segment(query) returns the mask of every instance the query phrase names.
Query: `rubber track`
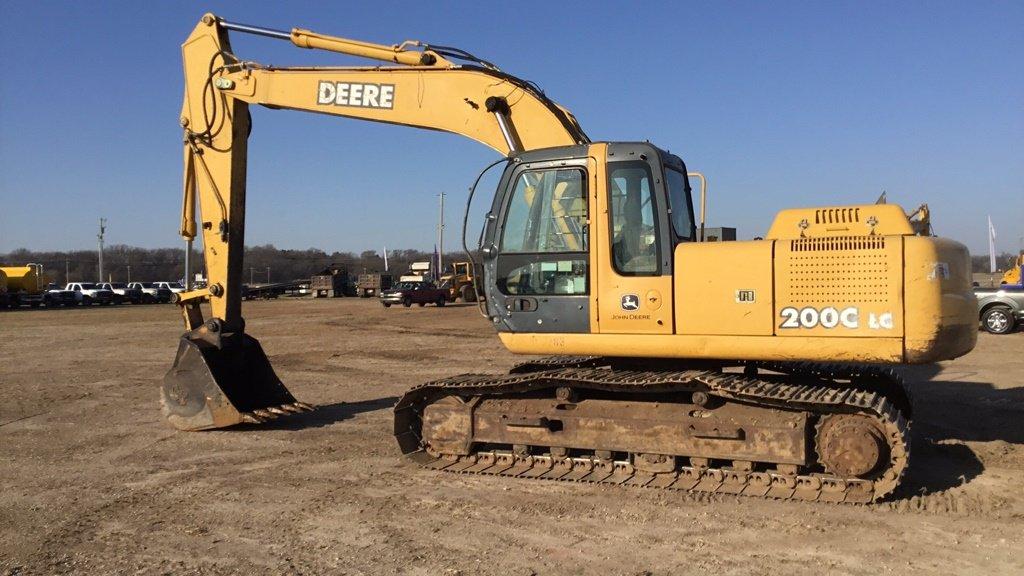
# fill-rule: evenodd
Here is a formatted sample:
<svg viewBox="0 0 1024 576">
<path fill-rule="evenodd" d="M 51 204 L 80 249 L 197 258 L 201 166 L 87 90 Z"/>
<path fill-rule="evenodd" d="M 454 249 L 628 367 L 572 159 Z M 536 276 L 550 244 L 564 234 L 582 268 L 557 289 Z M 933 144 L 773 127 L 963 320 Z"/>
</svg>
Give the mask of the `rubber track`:
<svg viewBox="0 0 1024 576">
<path fill-rule="evenodd" d="M 546 363 L 555 366 L 571 363 L 577 365 L 535 371 L 536 360 L 527 373 L 504 375 L 467 374 L 423 384 L 408 391 L 395 406 L 395 435 L 404 454 L 425 467 L 452 472 L 490 474 L 515 477 L 580 481 L 812 501 L 867 503 L 877 501 L 894 491 L 906 469 L 909 453 L 909 423 L 883 393 L 848 386 L 770 381 L 747 375 L 700 370 L 666 371 L 629 371 L 582 367 L 566 358 Z M 790 475 L 774 471 L 745 472 L 726 468 L 699 468 L 683 466 L 671 473 L 650 474 L 636 469 L 628 462 L 582 457 L 521 456 L 506 451 L 482 452 L 466 456 L 428 454 L 422 444 L 420 415 L 424 407 L 437 398 L 454 393 L 466 396 L 522 393 L 558 385 L 628 394 L 704 390 L 721 397 L 748 404 L 791 410 L 804 410 L 821 415 L 840 413 L 859 413 L 877 417 L 884 428 L 890 451 L 890 464 L 875 481 L 817 473 Z M 816 365 L 815 379 L 829 378 Z M 599 364 L 598 360 L 587 358 L 584 363 Z"/>
</svg>

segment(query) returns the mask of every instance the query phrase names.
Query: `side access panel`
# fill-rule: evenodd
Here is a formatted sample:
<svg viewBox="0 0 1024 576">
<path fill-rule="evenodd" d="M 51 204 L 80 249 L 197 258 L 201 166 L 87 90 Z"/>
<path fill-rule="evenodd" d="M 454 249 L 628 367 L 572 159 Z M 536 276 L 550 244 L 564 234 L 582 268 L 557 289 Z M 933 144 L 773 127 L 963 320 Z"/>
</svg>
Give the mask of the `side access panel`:
<svg viewBox="0 0 1024 576">
<path fill-rule="evenodd" d="M 740 242 L 712 242 L 679 244 L 675 250 L 675 322 L 677 334 L 698 335 L 756 335 L 769 336 L 773 334 L 772 241 L 744 241 Z"/>
</svg>

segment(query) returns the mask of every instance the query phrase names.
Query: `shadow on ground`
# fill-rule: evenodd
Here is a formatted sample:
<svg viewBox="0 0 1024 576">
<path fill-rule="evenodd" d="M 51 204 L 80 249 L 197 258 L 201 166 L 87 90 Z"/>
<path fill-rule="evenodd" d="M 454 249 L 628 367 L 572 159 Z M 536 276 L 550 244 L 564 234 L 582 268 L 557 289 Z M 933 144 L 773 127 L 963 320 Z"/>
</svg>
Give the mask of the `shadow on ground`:
<svg viewBox="0 0 1024 576">
<path fill-rule="evenodd" d="M 241 431 L 264 430 L 299 430 L 303 429 L 325 427 L 350 418 L 360 413 L 371 412 L 384 409 L 390 410 L 398 401 L 398 397 L 391 396 L 354 402 L 341 402 L 316 406 L 314 411 L 288 415 L 277 420 L 260 424 L 243 424 L 234 427 L 230 430 Z"/>
<path fill-rule="evenodd" d="M 1024 444 L 1024 387 L 1000 389 L 987 382 L 935 380 L 941 369 L 938 365 L 905 367 L 902 371 L 913 398 L 915 419 L 912 424 L 913 440 L 910 467 L 902 484 L 894 496 L 896 499 L 939 492 L 965 484 L 982 473 L 985 467 L 974 451 L 964 442 L 983 442 L 1002 441 L 1015 444 Z"/>
<path fill-rule="evenodd" d="M 984 472 L 984 465 L 971 448 L 962 444 L 939 444 L 914 432 L 912 442 L 910 463 L 905 477 L 893 495 L 892 499 L 900 499 L 941 492 L 966 484 Z"/>
<path fill-rule="evenodd" d="M 927 366 L 906 368 L 904 376 L 912 395 L 915 414 L 914 425 L 916 432 L 934 441 L 947 440 L 976 441 L 1003 441 L 1016 444 L 1024 444 L 1024 387 L 999 389 L 987 382 L 934 380 L 939 371 Z"/>
</svg>

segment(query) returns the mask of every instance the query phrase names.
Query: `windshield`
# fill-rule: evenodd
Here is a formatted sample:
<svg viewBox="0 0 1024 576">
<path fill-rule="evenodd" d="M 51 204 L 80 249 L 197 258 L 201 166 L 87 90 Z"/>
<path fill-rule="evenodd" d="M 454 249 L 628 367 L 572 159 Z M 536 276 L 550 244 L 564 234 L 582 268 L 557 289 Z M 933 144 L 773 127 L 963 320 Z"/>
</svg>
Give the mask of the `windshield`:
<svg viewBox="0 0 1024 576">
<path fill-rule="evenodd" d="M 96 284 L 92 283 L 81 283 L 80 286 L 83 289 L 94 289 L 96 288 Z"/>
<path fill-rule="evenodd" d="M 109 285 L 113 288 L 120 289 L 126 288 L 125 287 L 127 286 L 123 283 L 113 283 Z"/>
<path fill-rule="evenodd" d="M 155 283 L 149 282 L 147 283 L 142 283 L 141 285 L 145 288 L 158 288 L 157 284 Z"/>
<path fill-rule="evenodd" d="M 671 213 L 671 219 L 674 230 L 678 239 L 695 240 L 693 216 L 692 202 L 689 193 L 690 189 L 686 175 L 674 169 L 666 168 L 666 181 L 668 188 Z"/>
</svg>

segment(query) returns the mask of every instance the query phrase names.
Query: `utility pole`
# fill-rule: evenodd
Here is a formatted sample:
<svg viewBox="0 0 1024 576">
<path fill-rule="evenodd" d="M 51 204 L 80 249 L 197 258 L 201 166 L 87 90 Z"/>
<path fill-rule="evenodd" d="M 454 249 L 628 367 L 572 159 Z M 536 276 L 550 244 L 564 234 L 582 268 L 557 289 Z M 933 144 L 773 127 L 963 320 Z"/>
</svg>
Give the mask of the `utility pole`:
<svg viewBox="0 0 1024 576">
<path fill-rule="evenodd" d="M 438 232 L 438 246 L 437 269 L 435 273 L 435 278 L 439 278 L 443 273 L 443 260 L 444 222 L 444 203 L 445 193 L 441 192 L 439 195 L 440 201 L 439 215 Z"/>
<path fill-rule="evenodd" d="M 271 282 L 270 277 L 271 279 L 270 273 L 271 275 L 271 267 L 269 266 L 267 266 L 267 284 L 269 285 Z"/>
<path fill-rule="evenodd" d="M 250 280 L 249 284 L 251 287 L 254 283 L 253 277 L 254 269 L 253 267 L 250 267 Z"/>
<path fill-rule="evenodd" d="M 65 285 L 70 282 L 69 279 L 70 261 L 67 257 L 65 260 Z"/>
<path fill-rule="evenodd" d="M 131 281 L 131 266 L 129 263 L 127 266 L 127 282 L 130 283 Z"/>
<path fill-rule="evenodd" d="M 106 219 L 101 217 L 99 220 L 98 249 L 98 268 L 99 282 L 104 282 L 103 269 L 103 247 Z"/>
</svg>

